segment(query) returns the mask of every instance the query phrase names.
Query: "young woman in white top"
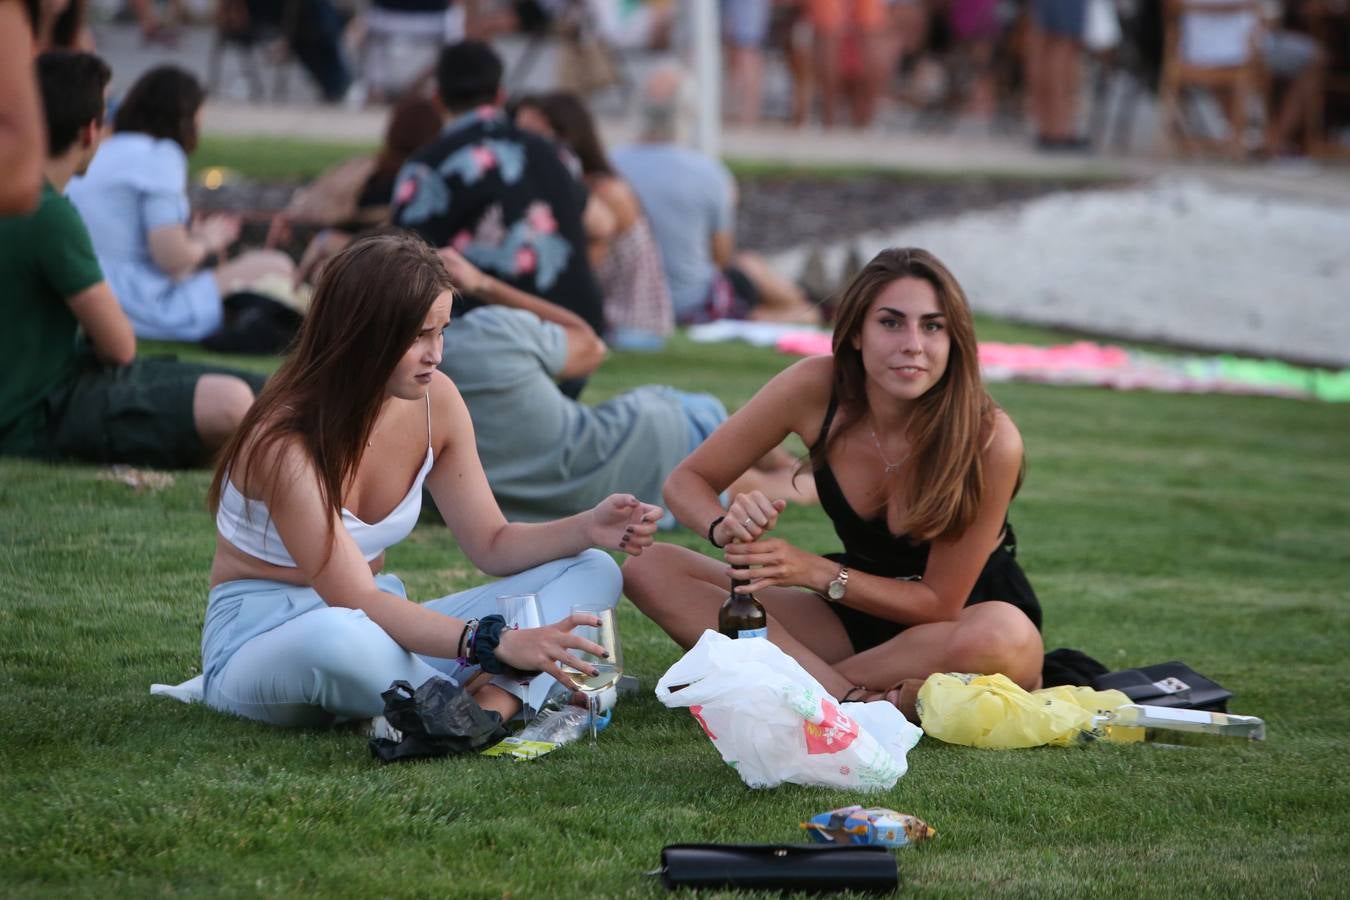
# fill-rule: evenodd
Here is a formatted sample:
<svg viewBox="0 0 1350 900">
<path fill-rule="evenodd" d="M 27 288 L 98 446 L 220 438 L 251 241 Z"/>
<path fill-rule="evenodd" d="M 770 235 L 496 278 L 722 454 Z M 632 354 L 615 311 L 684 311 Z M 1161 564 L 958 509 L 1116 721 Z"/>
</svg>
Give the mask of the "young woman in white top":
<svg viewBox="0 0 1350 900">
<path fill-rule="evenodd" d="M 524 703 L 537 709 L 565 665 L 590 670 L 572 651 L 600 649 L 571 632 L 578 624 L 595 624 L 594 617 L 570 614 L 574 602 L 616 604 L 622 583 L 618 568 L 597 546 L 639 554 L 649 545 L 661 510 L 622 493 L 612 495 L 587 512 L 545 524 L 507 523 L 495 502 L 476 452 L 472 422 L 454 384 L 437 369 L 451 306 L 451 280 L 434 250 L 412 237 L 384 235 L 359 240 L 326 264 L 294 350 L 268 383 L 222 456 L 209 494 L 219 527 L 202 645 L 205 701 L 213 707 L 279 725 L 315 725 L 381 714 L 381 694 L 397 679 L 417 686 L 437 675 L 465 682 L 480 670 L 497 675 L 475 691 L 480 705 L 510 718 Z M 410 602 L 398 578 L 383 572 L 384 550 L 410 533 L 418 517 L 424 483 L 458 543 L 475 566 L 505 579 L 423 604 Z M 547 626 L 511 631 L 492 618 L 498 595 L 537 593 Z M 545 674 L 523 682 L 504 668 Z"/>
</svg>

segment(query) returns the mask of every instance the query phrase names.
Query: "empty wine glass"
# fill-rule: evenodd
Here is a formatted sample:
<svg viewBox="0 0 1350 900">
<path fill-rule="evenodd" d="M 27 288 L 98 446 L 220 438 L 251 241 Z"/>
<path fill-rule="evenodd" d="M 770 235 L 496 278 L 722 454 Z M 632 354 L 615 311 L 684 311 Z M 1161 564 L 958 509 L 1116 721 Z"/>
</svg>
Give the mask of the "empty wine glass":
<svg viewBox="0 0 1350 900">
<path fill-rule="evenodd" d="M 588 698 L 589 724 L 592 744 L 596 739 L 595 719 L 599 692 L 617 684 L 622 674 L 622 652 L 617 631 L 616 616 L 614 607 L 598 605 L 577 605 L 572 607 L 571 613 L 597 617 L 600 621 L 599 626 L 581 625 L 574 628 L 574 633 L 603 647 L 607 652 L 607 656 L 600 656 L 577 649 L 572 652 L 580 660 L 598 670 L 594 675 L 563 665 L 563 670 Z"/>
</svg>

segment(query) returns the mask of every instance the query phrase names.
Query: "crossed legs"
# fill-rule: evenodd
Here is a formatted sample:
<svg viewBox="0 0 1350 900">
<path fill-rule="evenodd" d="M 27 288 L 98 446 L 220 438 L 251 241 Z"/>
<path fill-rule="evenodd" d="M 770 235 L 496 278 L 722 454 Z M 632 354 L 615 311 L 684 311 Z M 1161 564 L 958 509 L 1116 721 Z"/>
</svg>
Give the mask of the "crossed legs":
<svg viewBox="0 0 1350 900">
<path fill-rule="evenodd" d="M 994 600 L 964 608 L 956 620 L 911 626 L 883 644 L 856 654 L 842 624 L 819 595 L 797 589 L 771 588 L 757 593 L 769 616 L 769 639 L 797 661 L 836 698 L 842 698 L 855 685 L 883 691 L 907 678 L 924 678 L 937 671 L 1003 673 L 1028 690 L 1039 688 L 1043 651 L 1040 634 L 1022 612 L 1010 604 Z M 685 548 L 658 543 L 624 564 L 624 591 L 631 601 L 685 649 L 691 647 L 706 629 L 715 627 L 717 612 L 730 587 L 725 564 Z"/>
</svg>

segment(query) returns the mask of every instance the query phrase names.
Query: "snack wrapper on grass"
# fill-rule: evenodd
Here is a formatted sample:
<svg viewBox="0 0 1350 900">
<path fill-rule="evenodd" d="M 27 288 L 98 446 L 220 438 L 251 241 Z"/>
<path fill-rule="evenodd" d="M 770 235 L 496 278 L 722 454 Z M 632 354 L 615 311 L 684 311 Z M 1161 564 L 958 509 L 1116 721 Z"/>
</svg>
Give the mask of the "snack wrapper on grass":
<svg viewBox="0 0 1350 900">
<path fill-rule="evenodd" d="M 883 808 L 865 808 L 860 805 L 854 805 L 819 814 L 800 824 L 816 842 L 849 845 L 879 845 L 894 848 L 909 846 L 935 836 L 936 830 L 917 817 Z"/>
</svg>

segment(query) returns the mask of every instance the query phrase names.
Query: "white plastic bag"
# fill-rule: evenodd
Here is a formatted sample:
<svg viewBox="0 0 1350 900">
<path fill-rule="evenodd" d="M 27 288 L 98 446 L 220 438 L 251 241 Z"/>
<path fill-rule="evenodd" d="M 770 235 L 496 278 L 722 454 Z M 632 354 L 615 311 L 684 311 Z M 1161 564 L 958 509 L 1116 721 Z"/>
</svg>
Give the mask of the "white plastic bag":
<svg viewBox="0 0 1350 900">
<path fill-rule="evenodd" d="M 906 755 L 924 732 L 906 720 L 893 705 L 883 702 L 838 704 L 800 665 L 767 639 L 732 640 L 709 629 L 681 660 L 675 663 L 659 681 L 655 693 L 666 707 L 688 707 L 723 758 L 751 788 L 772 787 L 784 782 L 868 791 L 890 789 L 907 770 Z"/>
</svg>

